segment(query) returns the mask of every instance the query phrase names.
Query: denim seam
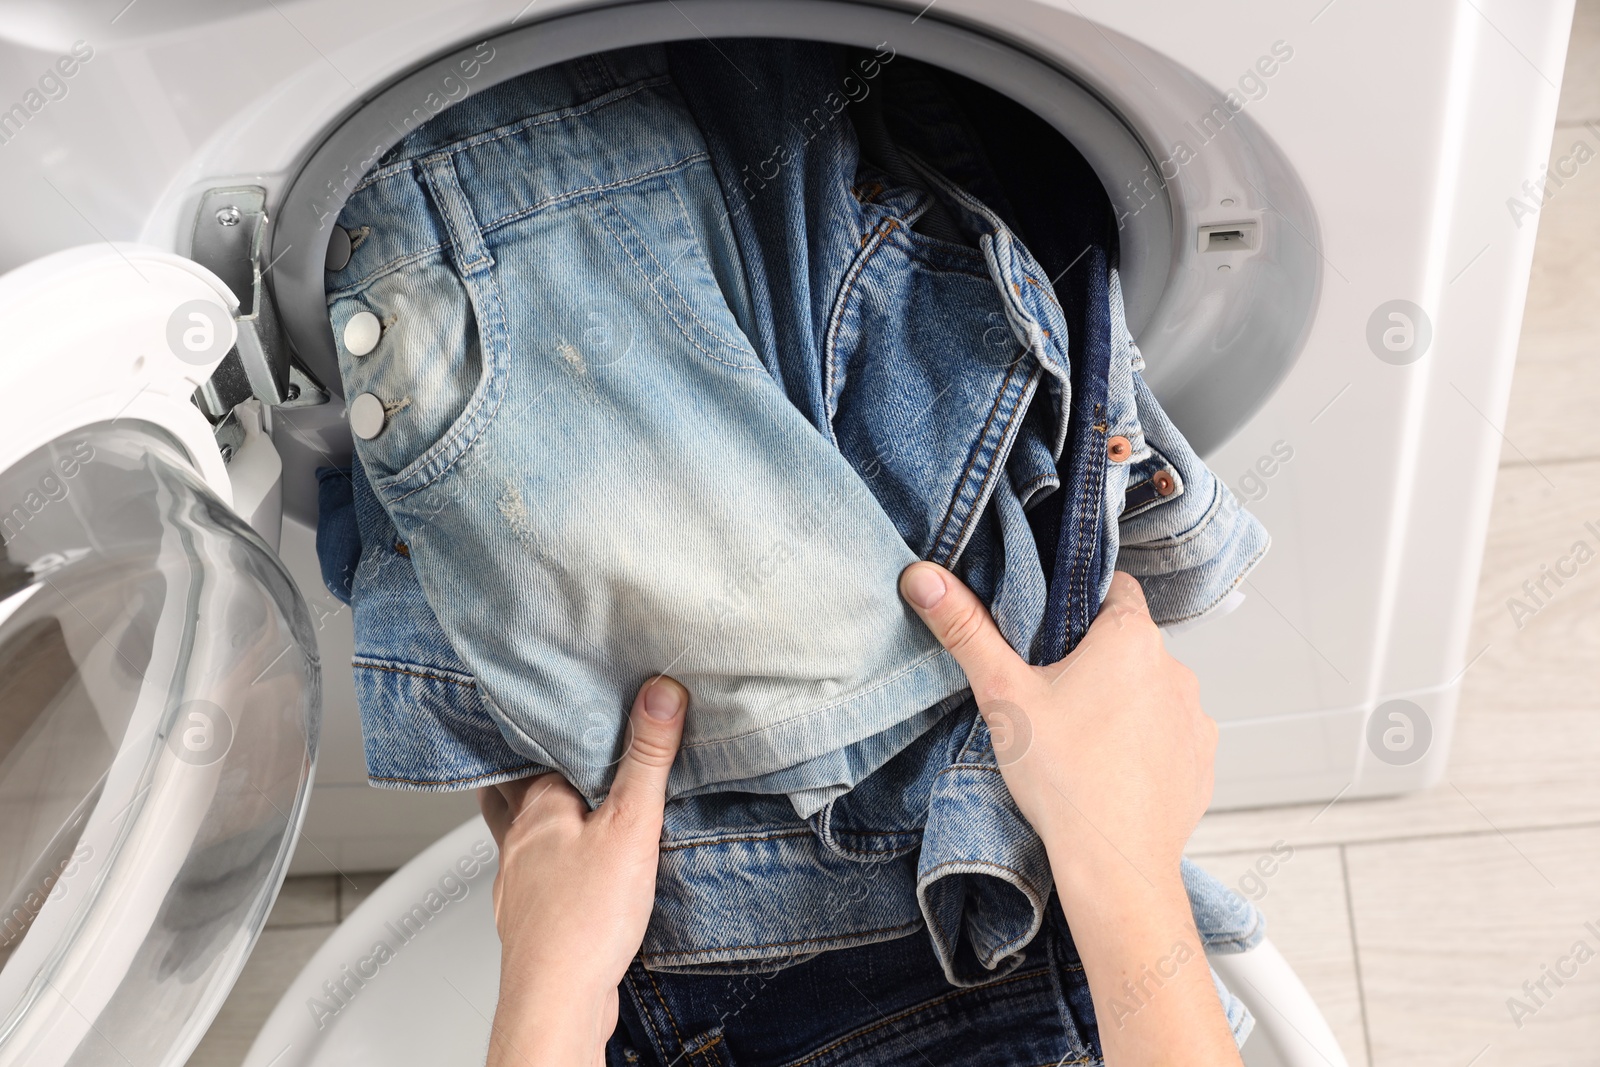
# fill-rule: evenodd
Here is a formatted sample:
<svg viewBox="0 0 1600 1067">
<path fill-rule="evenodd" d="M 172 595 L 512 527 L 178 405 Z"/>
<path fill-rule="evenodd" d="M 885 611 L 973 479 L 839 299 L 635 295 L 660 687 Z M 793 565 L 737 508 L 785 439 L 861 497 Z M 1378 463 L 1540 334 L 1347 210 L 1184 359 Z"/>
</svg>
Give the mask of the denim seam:
<svg viewBox="0 0 1600 1067">
<path fill-rule="evenodd" d="M 480 354 L 486 362 L 485 378 L 469 398 L 467 406 L 441 439 L 391 478 L 371 481 L 372 488 L 388 506 L 393 506 L 431 485 L 451 470 L 492 423 L 504 398 L 505 380 L 509 372 L 509 354 L 501 358 L 505 334 L 505 318 L 493 269 L 475 274 L 471 283 L 458 274 L 478 328 Z M 473 286 L 481 287 L 484 304 L 481 308 L 471 300 Z M 396 495 L 390 495 L 418 478 L 423 480 Z M 437 464 L 438 470 L 428 473 Z"/>
<path fill-rule="evenodd" d="M 662 267 L 660 261 L 648 243 L 641 242 L 645 254 L 660 270 L 652 277 L 664 279 L 684 306 L 687 312 L 709 337 L 736 351 L 742 352 L 749 347 L 749 341 L 742 336 L 731 337 L 721 332 L 699 315 L 691 302 L 673 279 L 670 267 L 676 266 L 676 259 L 666 267 Z M 675 183 L 667 182 L 666 187 L 673 195 L 682 213 L 682 219 L 687 225 L 687 235 L 690 248 L 701 247 L 693 230 L 690 211 L 679 193 Z M 720 293 L 720 288 L 713 283 L 713 288 Z"/>
<path fill-rule="evenodd" d="M 1096 402 L 1095 407 L 1096 422 L 1090 426 L 1091 440 L 1096 451 L 1097 461 L 1090 464 L 1090 484 L 1085 487 L 1082 499 L 1095 502 L 1095 506 L 1077 507 L 1080 551 L 1070 564 L 1072 575 L 1069 588 L 1075 591 L 1078 605 L 1086 605 L 1088 598 L 1089 563 L 1094 553 L 1088 548 L 1094 529 L 1099 526 L 1106 474 L 1107 456 L 1105 445 L 1107 434 L 1103 403 Z M 1070 645 L 1071 639 L 1070 632 L 1066 637 Z"/>
<path fill-rule="evenodd" d="M 670 844 L 664 843 L 659 846 L 659 852 L 677 851 L 702 847 L 710 847 L 729 844 L 780 840 L 812 836 L 810 828 L 799 830 L 737 836 L 738 837 L 713 838 Z"/>
<path fill-rule="evenodd" d="M 652 1040 L 658 1049 L 666 1049 L 664 1035 L 660 1032 L 650 1007 L 643 994 L 630 968 L 624 977 L 628 984 L 630 992 L 639 1008 L 639 1014 L 650 1031 Z M 641 965 L 640 969 L 645 970 Z"/>
<path fill-rule="evenodd" d="M 1015 441 L 1015 434 L 1044 373 L 1042 366 L 1036 366 L 1021 387 L 1009 414 L 994 440 L 993 446 L 989 451 L 988 470 L 979 485 L 977 495 L 967 515 L 951 553 L 952 557 L 958 555 L 970 540 L 974 525 L 980 519 L 985 506 L 991 498 L 996 484 L 1004 469 L 1003 458 L 1008 458 Z M 1019 360 L 1016 365 L 1021 365 L 1024 360 Z"/>
<path fill-rule="evenodd" d="M 905 855 L 916 843 L 889 846 L 876 849 L 857 848 L 846 844 L 835 838 L 824 843 L 832 850 L 847 858 L 859 856 L 864 858 L 889 860 Z M 908 836 L 914 836 L 916 831 L 886 832 L 884 833 Z"/>
<path fill-rule="evenodd" d="M 1025 510 L 1033 504 L 1033 495 L 1040 489 L 1054 482 L 1053 488 L 1060 488 L 1059 474 L 1053 470 L 1037 476 L 1017 488 L 1016 492 Z"/>
<path fill-rule="evenodd" d="M 900 224 L 895 216 L 890 216 L 875 225 L 849 269 L 831 308 L 825 332 L 823 365 L 824 373 L 824 401 L 827 411 L 827 430 L 830 441 L 836 448 L 840 445 L 832 425 L 837 413 L 836 385 L 840 382 L 838 371 L 837 336 L 843 325 L 843 319 L 856 285 L 873 255 L 884 245 L 887 234 Z"/>
<path fill-rule="evenodd" d="M 918 894 L 920 905 L 924 890 L 940 879 L 932 877 L 938 871 L 951 867 L 960 867 L 959 874 L 986 874 L 993 878 L 992 870 L 1004 871 L 1014 876 L 1020 884 L 1007 882 L 1030 899 L 1032 917 L 1028 929 L 1023 933 L 994 947 L 978 959 L 988 969 L 992 969 L 1017 949 L 1023 948 L 1037 936 L 1043 925 L 1045 902 L 1023 873 L 1005 865 L 985 860 L 951 860 L 934 865 L 919 877 Z M 948 954 L 954 956 L 954 945 L 945 945 Z M 930 931 L 937 929 L 930 921 Z"/>
<path fill-rule="evenodd" d="M 474 689 L 478 687 L 475 680 L 463 680 L 447 677 L 441 674 L 431 673 L 425 670 L 391 666 L 368 662 L 361 662 L 356 659 L 352 659 L 352 668 L 379 671 L 438 681 Z"/>
<path fill-rule="evenodd" d="M 1123 547 L 1129 550 L 1140 550 L 1153 551 L 1185 545 L 1206 533 L 1226 505 L 1223 486 L 1217 480 L 1213 490 L 1213 500 L 1199 519 L 1188 529 L 1176 535 L 1162 537 L 1156 540 L 1129 544 Z"/>
<path fill-rule="evenodd" d="M 442 253 L 447 244 L 442 241 L 427 246 L 415 252 L 405 254 L 382 265 L 360 279 L 340 288 L 328 292 L 327 302 L 330 307 L 339 301 L 359 296 L 380 279 L 423 260 Z"/>
<path fill-rule="evenodd" d="M 745 733 L 717 739 L 683 744 L 682 749 L 711 747 L 762 735 L 783 727 L 822 715 L 860 700 L 900 680 L 938 657 L 944 650 L 942 646 L 934 648 L 905 667 L 875 684 L 833 702 Z"/>
<path fill-rule="evenodd" d="M 879 928 L 821 937 L 815 937 L 786 941 L 716 947 L 674 952 L 640 953 L 639 959 L 658 959 L 690 955 L 778 948 L 787 948 L 805 945 L 822 944 L 902 931 L 913 932 L 923 924 L 921 919 L 884 928 Z"/>
<path fill-rule="evenodd" d="M 461 185 L 461 178 L 452 156 L 444 156 L 420 161 L 423 186 L 430 192 L 436 211 L 448 237 L 453 266 L 465 285 L 465 278 L 493 265 L 494 261 L 488 250 L 475 212 Z"/>
<path fill-rule="evenodd" d="M 969 538 L 972 526 L 982 509 L 979 503 L 986 502 L 995 472 L 1004 465 L 994 461 L 993 447 L 1010 435 L 1011 426 L 1026 407 L 1019 396 L 1005 417 L 998 435 L 991 434 L 995 421 L 1012 389 L 1012 381 L 1018 369 L 1026 360 L 1017 360 L 1007 371 L 964 469 L 957 481 L 944 517 L 940 523 L 934 539 L 934 561 L 949 566 Z M 987 455 L 991 461 L 990 470 L 980 481 L 972 500 L 965 504 L 966 515 L 962 518 L 959 536 L 947 547 L 948 529 L 965 497 L 974 470 Z"/>
<path fill-rule="evenodd" d="M 879 1030 L 921 1013 L 938 1007 L 953 999 L 980 992 L 996 989 L 1003 986 L 1048 975 L 1046 970 L 1039 969 L 1007 976 L 979 986 L 960 988 L 882 1019 L 878 1022 L 850 1033 L 798 1060 L 790 1061 L 782 1067 L 800 1067 Z"/>
<path fill-rule="evenodd" d="M 671 84 L 670 76 L 663 75 L 642 81 L 577 105 L 521 119 L 511 124 L 493 129 L 430 151 L 424 156 L 410 156 L 396 161 L 375 172 L 352 190 L 352 196 L 371 185 L 403 172 L 420 159 L 443 155 L 452 155 L 464 150 L 493 142 L 539 126 L 554 124 L 585 115 L 611 105 L 647 89 Z"/>
<path fill-rule="evenodd" d="M 626 178 L 584 187 L 556 194 L 496 218 L 483 226 L 486 233 L 504 227 L 550 207 L 572 200 L 592 196 L 600 199 L 604 191 L 629 187 L 710 159 L 706 152 L 698 152 Z"/>
<path fill-rule="evenodd" d="M 527 763 L 519 765 L 456 778 L 427 780 L 392 776 L 368 775 L 368 781 L 391 782 L 415 785 L 449 785 L 475 781 L 498 775 L 536 768 L 543 765 L 536 763 Z"/>
<path fill-rule="evenodd" d="M 758 361 L 753 366 L 736 363 L 718 357 L 695 339 L 650 278 L 643 265 L 628 247 L 625 240 L 605 217 L 605 212 L 600 212 L 595 216 L 611 234 L 623 252 L 646 279 L 647 286 L 674 325 L 686 340 L 710 360 L 735 369 L 747 371 L 765 369 Z M 599 198 L 609 211 L 621 216 L 620 212 L 601 194 Z M 636 232 L 624 217 L 623 224 L 638 237 Z"/>
<path fill-rule="evenodd" d="M 1167 626 L 1199 618 L 1208 613 L 1224 600 L 1230 593 L 1247 580 L 1248 574 L 1261 559 L 1270 547 L 1270 538 L 1239 570 L 1238 577 L 1218 596 L 1204 607 L 1185 615 L 1164 621 L 1162 625 Z"/>
<path fill-rule="evenodd" d="M 701 152 L 635 175 L 612 182 L 589 186 L 553 195 L 531 205 L 501 216 L 481 225 L 480 232 L 485 236 L 545 209 L 571 200 L 597 195 L 607 190 L 627 187 L 709 159 L 707 153 Z M 382 277 L 442 251 L 447 246 L 441 241 L 414 253 L 400 256 L 375 268 L 359 279 L 330 292 L 327 299 L 330 306 L 338 300 L 355 296 Z"/>
<path fill-rule="evenodd" d="M 977 248 L 946 241 L 914 230 L 912 226 L 902 221 L 902 225 L 887 235 L 886 243 L 907 255 L 925 269 L 938 274 L 953 274 L 984 281 L 992 281 L 983 252 Z"/>
<path fill-rule="evenodd" d="M 649 979 L 652 989 L 665 1014 L 668 1022 L 672 1029 L 680 1053 L 684 1051 L 684 1042 L 672 1012 L 653 975 L 648 969 L 644 969 L 645 976 Z"/>
<path fill-rule="evenodd" d="M 958 770 L 971 770 L 982 771 L 998 777 L 1002 774 L 996 765 L 963 761 L 950 764 L 943 768 L 937 773 L 941 776 L 947 773 Z"/>
</svg>

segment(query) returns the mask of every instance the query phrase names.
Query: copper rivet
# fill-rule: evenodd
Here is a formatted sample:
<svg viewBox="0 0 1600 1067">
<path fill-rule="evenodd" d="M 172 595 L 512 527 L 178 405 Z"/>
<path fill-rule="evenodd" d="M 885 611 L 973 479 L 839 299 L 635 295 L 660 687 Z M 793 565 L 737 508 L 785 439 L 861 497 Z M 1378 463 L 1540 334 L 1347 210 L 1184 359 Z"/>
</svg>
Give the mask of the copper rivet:
<svg viewBox="0 0 1600 1067">
<path fill-rule="evenodd" d="M 1162 470 L 1154 473 L 1152 479 L 1154 487 L 1160 496 L 1165 497 L 1171 495 L 1175 488 L 1175 481 L 1169 472 Z"/>
<path fill-rule="evenodd" d="M 1107 447 L 1108 455 L 1111 461 L 1120 463 L 1126 460 L 1131 454 L 1131 442 L 1124 436 L 1114 436 L 1109 439 Z"/>
</svg>

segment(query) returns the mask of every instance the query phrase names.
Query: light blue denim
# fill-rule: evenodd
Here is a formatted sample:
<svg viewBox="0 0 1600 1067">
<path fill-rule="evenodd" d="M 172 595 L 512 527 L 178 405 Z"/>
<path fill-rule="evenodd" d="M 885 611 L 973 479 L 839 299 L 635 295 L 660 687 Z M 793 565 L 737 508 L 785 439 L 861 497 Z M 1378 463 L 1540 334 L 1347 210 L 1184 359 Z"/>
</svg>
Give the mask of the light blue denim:
<svg viewBox="0 0 1600 1067">
<path fill-rule="evenodd" d="M 355 315 L 371 312 L 383 326 L 377 349 L 359 355 L 339 346 L 346 395 L 374 394 L 388 413 L 381 432 L 355 446 L 373 489 L 405 544 L 423 591 L 510 746 L 536 765 L 558 769 L 592 802 L 603 796 L 624 743 L 625 709 L 650 674 L 668 670 L 694 693 L 694 710 L 671 782 L 672 795 L 722 789 L 789 793 L 811 811 L 870 772 L 848 748 L 890 731 L 902 746 L 931 723 L 930 709 L 965 685 L 960 671 L 897 595 L 896 576 L 914 557 L 860 476 L 793 406 L 747 342 L 731 304 L 743 304 L 737 248 L 718 225 L 724 206 L 701 138 L 667 75 L 661 49 L 634 49 L 550 68 L 466 100 L 407 138 L 357 186 L 339 221 L 355 237 L 351 261 L 329 281 L 329 310 L 336 339 Z"/>
<path fill-rule="evenodd" d="M 843 77 L 827 49 L 727 41 L 668 47 L 672 68 L 726 195 L 728 240 L 714 219 L 697 230 L 734 327 L 830 451 L 836 447 L 891 522 L 903 549 L 952 565 L 990 604 L 1012 644 L 1029 649 L 1046 615 L 1047 579 L 1028 514 L 1063 488 L 1069 332 L 1047 274 L 996 211 L 881 135 L 862 160 L 848 110 L 807 124 L 807 105 Z M 668 807 L 656 908 L 641 956 L 655 970 L 764 968 L 928 929 L 948 981 L 971 986 L 1010 972 L 1040 929 L 1052 886 L 1042 848 L 1006 792 L 988 737 L 960 682 L 877 733 L 757 777 L 726 779 L 721 788 L 748 791 L 682 798 Z M 459 542 L 458 498 L 427 487 L 430 508 L 419 518 L 391 505 L 382 476 L 375 495 L 355 476 L 363 549 L 356 580 L 357 678 L 374 784 L 445 790 L 520 776 L 551 765 L 543 746 L 531 750 L 475 671 L 479 650 L 432 619 L 430 606 L 467 598 L 482 568 L 430 589 L 426 562 Z M 1169 584 L 1151 606 L 1186 618 L 1210 610 L 1265 549 L 1265 537 L 1168 424 L 1137 376 L 1138 356 L 1111 296 L 1100 297 L 1114 353 L 1099 381 L 1110 418 L 1097 433 L 1129 432 L 1137 448 L 1123 465 L 1095 461 L 1104 474 L 1086 503 L 1075 488 L 1069 519 L 1091 521 L 1095 580 L 1079 601 L 1090 618 L 1110 579 L 1111 563 Z M 400 188 L 392 202 L 429 208 L 417 178 L 421 160 L 485 135 L 498 108 L 528 107 L 526 96 L 504 103 L 485 93 L 474 114 L 382 165 L 374 177 Z M 1260 938 L 1259 915 L 1192 868 L 1185 872 L 1207 942 L 1245 946 Z M 388 276 L 394 301 L 412 292 L 410 258 L 391 267 L 391 249 L 358 274 L 355 260 L 333 283 L 335 332 Z M 581 316 L 589 345 L 603 352 L 645 335 L 646 315 L 605 308 Z M 583 708 L 584 741 L 609 758 L 632 687 Z M 771 106 L 737 107 L 729 60 L 786 84 Z M 784 146 L 784 167 L 747 198 L 750 152 Z M 448 299 L 452 245 L 416 258 Z M 609 94 L 622 91 L 615 58 L 584 77 Z M 900 61 L 882 51 L 850 59 L 857 77 Z M 1181 491 L 1143 501 L 1159 463 Z M 357 255 L 381 230 L 355 213 L 342 220 L 358 235 Z M 358 374 L 394 337 L 388 331 L 375 354 L 343 361 Z M 821 762 L 828 769 L 819 788 L 804 777 Z M 540 81 L 570 93 L 573 74 Z M 1241 1040 L 1242 1005 L 1225 997 Z M 683 188 L 656 189 L 689 204 Z M 1148 565 L 1128 562 L 1153 545 Z M 762 788 L 796 798 L 748 796 Z M 701 252 L 675 250 L 692 266 Z M 416 532 L 433 537 L 422 556 Z M 842 780 L 858 787 L 834 800 Z"/>
</svg>

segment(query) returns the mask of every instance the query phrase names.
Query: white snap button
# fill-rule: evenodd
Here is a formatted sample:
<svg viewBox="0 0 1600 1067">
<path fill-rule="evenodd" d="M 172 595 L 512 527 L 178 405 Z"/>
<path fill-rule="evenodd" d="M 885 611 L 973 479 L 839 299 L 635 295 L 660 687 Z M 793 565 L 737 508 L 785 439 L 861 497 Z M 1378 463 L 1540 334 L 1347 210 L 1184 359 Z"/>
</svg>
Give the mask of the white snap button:
<svg viewBox="0 0 1600 1067">
<path fill-rule="evenodd" d="M 343 332 L 343 340 L 346 350 L 353 356 L 363 356 L 374 350 L 381 336 L 381 325 L 375 314 L 365 310 L 356 313 L 348 320 Z"/>
<path fill-rule="evenodd" d="M 332 272 L 343 270 L 349 263 L 352 253 L 352 242 L 349 232 L 338 226 L 334 226 L 331 231 L 325 257 L 325 270 Z"/>
<path fill-rule="evenodd" d="M 350 403 L 348 415 L 351 431 L 357 437 L 364 440 L 371 440 L 380 434 L 384 427 L 386 416 L 384 404 L 377 396 L 371 393 L 362 393 Z"/>
</svg>

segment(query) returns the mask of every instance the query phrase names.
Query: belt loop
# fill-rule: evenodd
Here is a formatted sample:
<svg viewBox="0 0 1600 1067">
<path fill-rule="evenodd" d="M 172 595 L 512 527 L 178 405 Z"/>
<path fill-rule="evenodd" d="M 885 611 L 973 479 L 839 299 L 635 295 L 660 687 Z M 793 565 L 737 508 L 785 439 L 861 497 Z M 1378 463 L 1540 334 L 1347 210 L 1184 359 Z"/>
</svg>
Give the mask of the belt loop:
<svg viewBox="0 0 1600 1067">
<path fill-rule="evenodd" d="M 470 203 L 461 187 L 453 156 L 449 152 L 423 158 L 419 163 L 424 182 L 444 223 L 449 239 L 452 257 L 458 272 L 465 276 L 487 270 L 494 262 L 484 242 Z"/>
</svg>

